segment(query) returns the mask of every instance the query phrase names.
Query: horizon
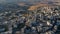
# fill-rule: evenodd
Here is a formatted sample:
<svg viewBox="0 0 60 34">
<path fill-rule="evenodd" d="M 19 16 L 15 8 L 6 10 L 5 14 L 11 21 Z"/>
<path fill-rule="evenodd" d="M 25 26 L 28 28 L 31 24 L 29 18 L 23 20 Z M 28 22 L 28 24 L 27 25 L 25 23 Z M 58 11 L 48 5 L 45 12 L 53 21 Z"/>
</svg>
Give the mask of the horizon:
<svg viewBox="0 0 60 34">
<path fill-rule="evenodd" d="M 60 0 L 0 0 L 0 3 L 13 3 L 24 2 L 60 2 Z"/>
</svg>

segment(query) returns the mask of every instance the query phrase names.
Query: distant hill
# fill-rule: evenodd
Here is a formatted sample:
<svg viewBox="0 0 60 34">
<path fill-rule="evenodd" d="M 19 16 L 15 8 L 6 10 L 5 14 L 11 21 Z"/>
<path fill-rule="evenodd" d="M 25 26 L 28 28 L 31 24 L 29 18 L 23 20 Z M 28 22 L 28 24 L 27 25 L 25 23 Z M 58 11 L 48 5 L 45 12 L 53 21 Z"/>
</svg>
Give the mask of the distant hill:
<svg viewBox="0 0 60 34">
<path fill-rule="evenodd" d="M 37 3 L 37 2 L 50 4 L 55 4 L 60 5 L 60 0 L 0 0 L 1 5 L 2 4 L 9 3 L 17 3 L 22 2 L 33 3 Z"/>
</svg>

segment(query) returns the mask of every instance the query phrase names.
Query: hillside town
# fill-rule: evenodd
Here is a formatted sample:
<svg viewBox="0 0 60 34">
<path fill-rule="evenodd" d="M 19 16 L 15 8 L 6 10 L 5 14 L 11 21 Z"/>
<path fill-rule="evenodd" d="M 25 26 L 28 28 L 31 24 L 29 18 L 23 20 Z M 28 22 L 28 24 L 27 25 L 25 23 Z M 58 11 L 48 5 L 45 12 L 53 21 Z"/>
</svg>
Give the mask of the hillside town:
<svg viewBox="0 0 60 34">
<path fill-rule="evenodd" d="M 0 7 L 0 12 L 1 10 L 0 15 L 0 34 L 59 34 L 60 32 L 60 6 L 56 5 L 49 5 L 45 4 L 31 5 L 33 4 L 29 5 L 22 6 L 23 4 L 20 6 L 14 4 L 14 6 L 12 3 L 11 7 L 9 4 L 8 6 L 4 5 L 3 7 Z"/>
</svg>

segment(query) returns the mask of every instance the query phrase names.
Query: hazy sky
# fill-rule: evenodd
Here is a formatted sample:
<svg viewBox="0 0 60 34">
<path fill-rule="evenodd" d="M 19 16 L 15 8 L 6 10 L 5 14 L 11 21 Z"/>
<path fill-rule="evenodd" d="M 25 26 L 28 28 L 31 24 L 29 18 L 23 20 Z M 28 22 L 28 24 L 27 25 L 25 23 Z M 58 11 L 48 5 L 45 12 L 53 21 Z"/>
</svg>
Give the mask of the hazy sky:
<svg viewBox="0 0 60 34">
<path fill-rule="evenodd" d="M 60 1 L 60 0 L 0 0 L 0 3 L 12 2 L 20 2 L 25 1 L 23 2 L 28 2 L 31 1 L 29 2 L 38 1 L 45 1 L 43 2 L 48 1 Z"/>
</svg>

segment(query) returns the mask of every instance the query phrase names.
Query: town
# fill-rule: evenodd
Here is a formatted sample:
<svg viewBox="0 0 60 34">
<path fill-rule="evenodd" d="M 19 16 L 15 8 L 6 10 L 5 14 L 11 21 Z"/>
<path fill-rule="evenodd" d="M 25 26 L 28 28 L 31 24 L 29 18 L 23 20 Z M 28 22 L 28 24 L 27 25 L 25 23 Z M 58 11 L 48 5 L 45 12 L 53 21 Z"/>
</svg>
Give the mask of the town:
<svg viewBox="0 0 60 34">
<path fill-rule="evenodd" d="M 29 4 L 28 3 L 24 5 L 22 3 L 21 5 L 19 4 L 20 5 L 12 4 L 5 5 L 3 6 L 4 5 L 0 6 L 0 34 L 59 34 L 60 32 L 60 6 L 58 5 L 50 5 L 42 3 L 36 4 L 38 5 L 34 4 L 35 5 Z"/>
</svg>

